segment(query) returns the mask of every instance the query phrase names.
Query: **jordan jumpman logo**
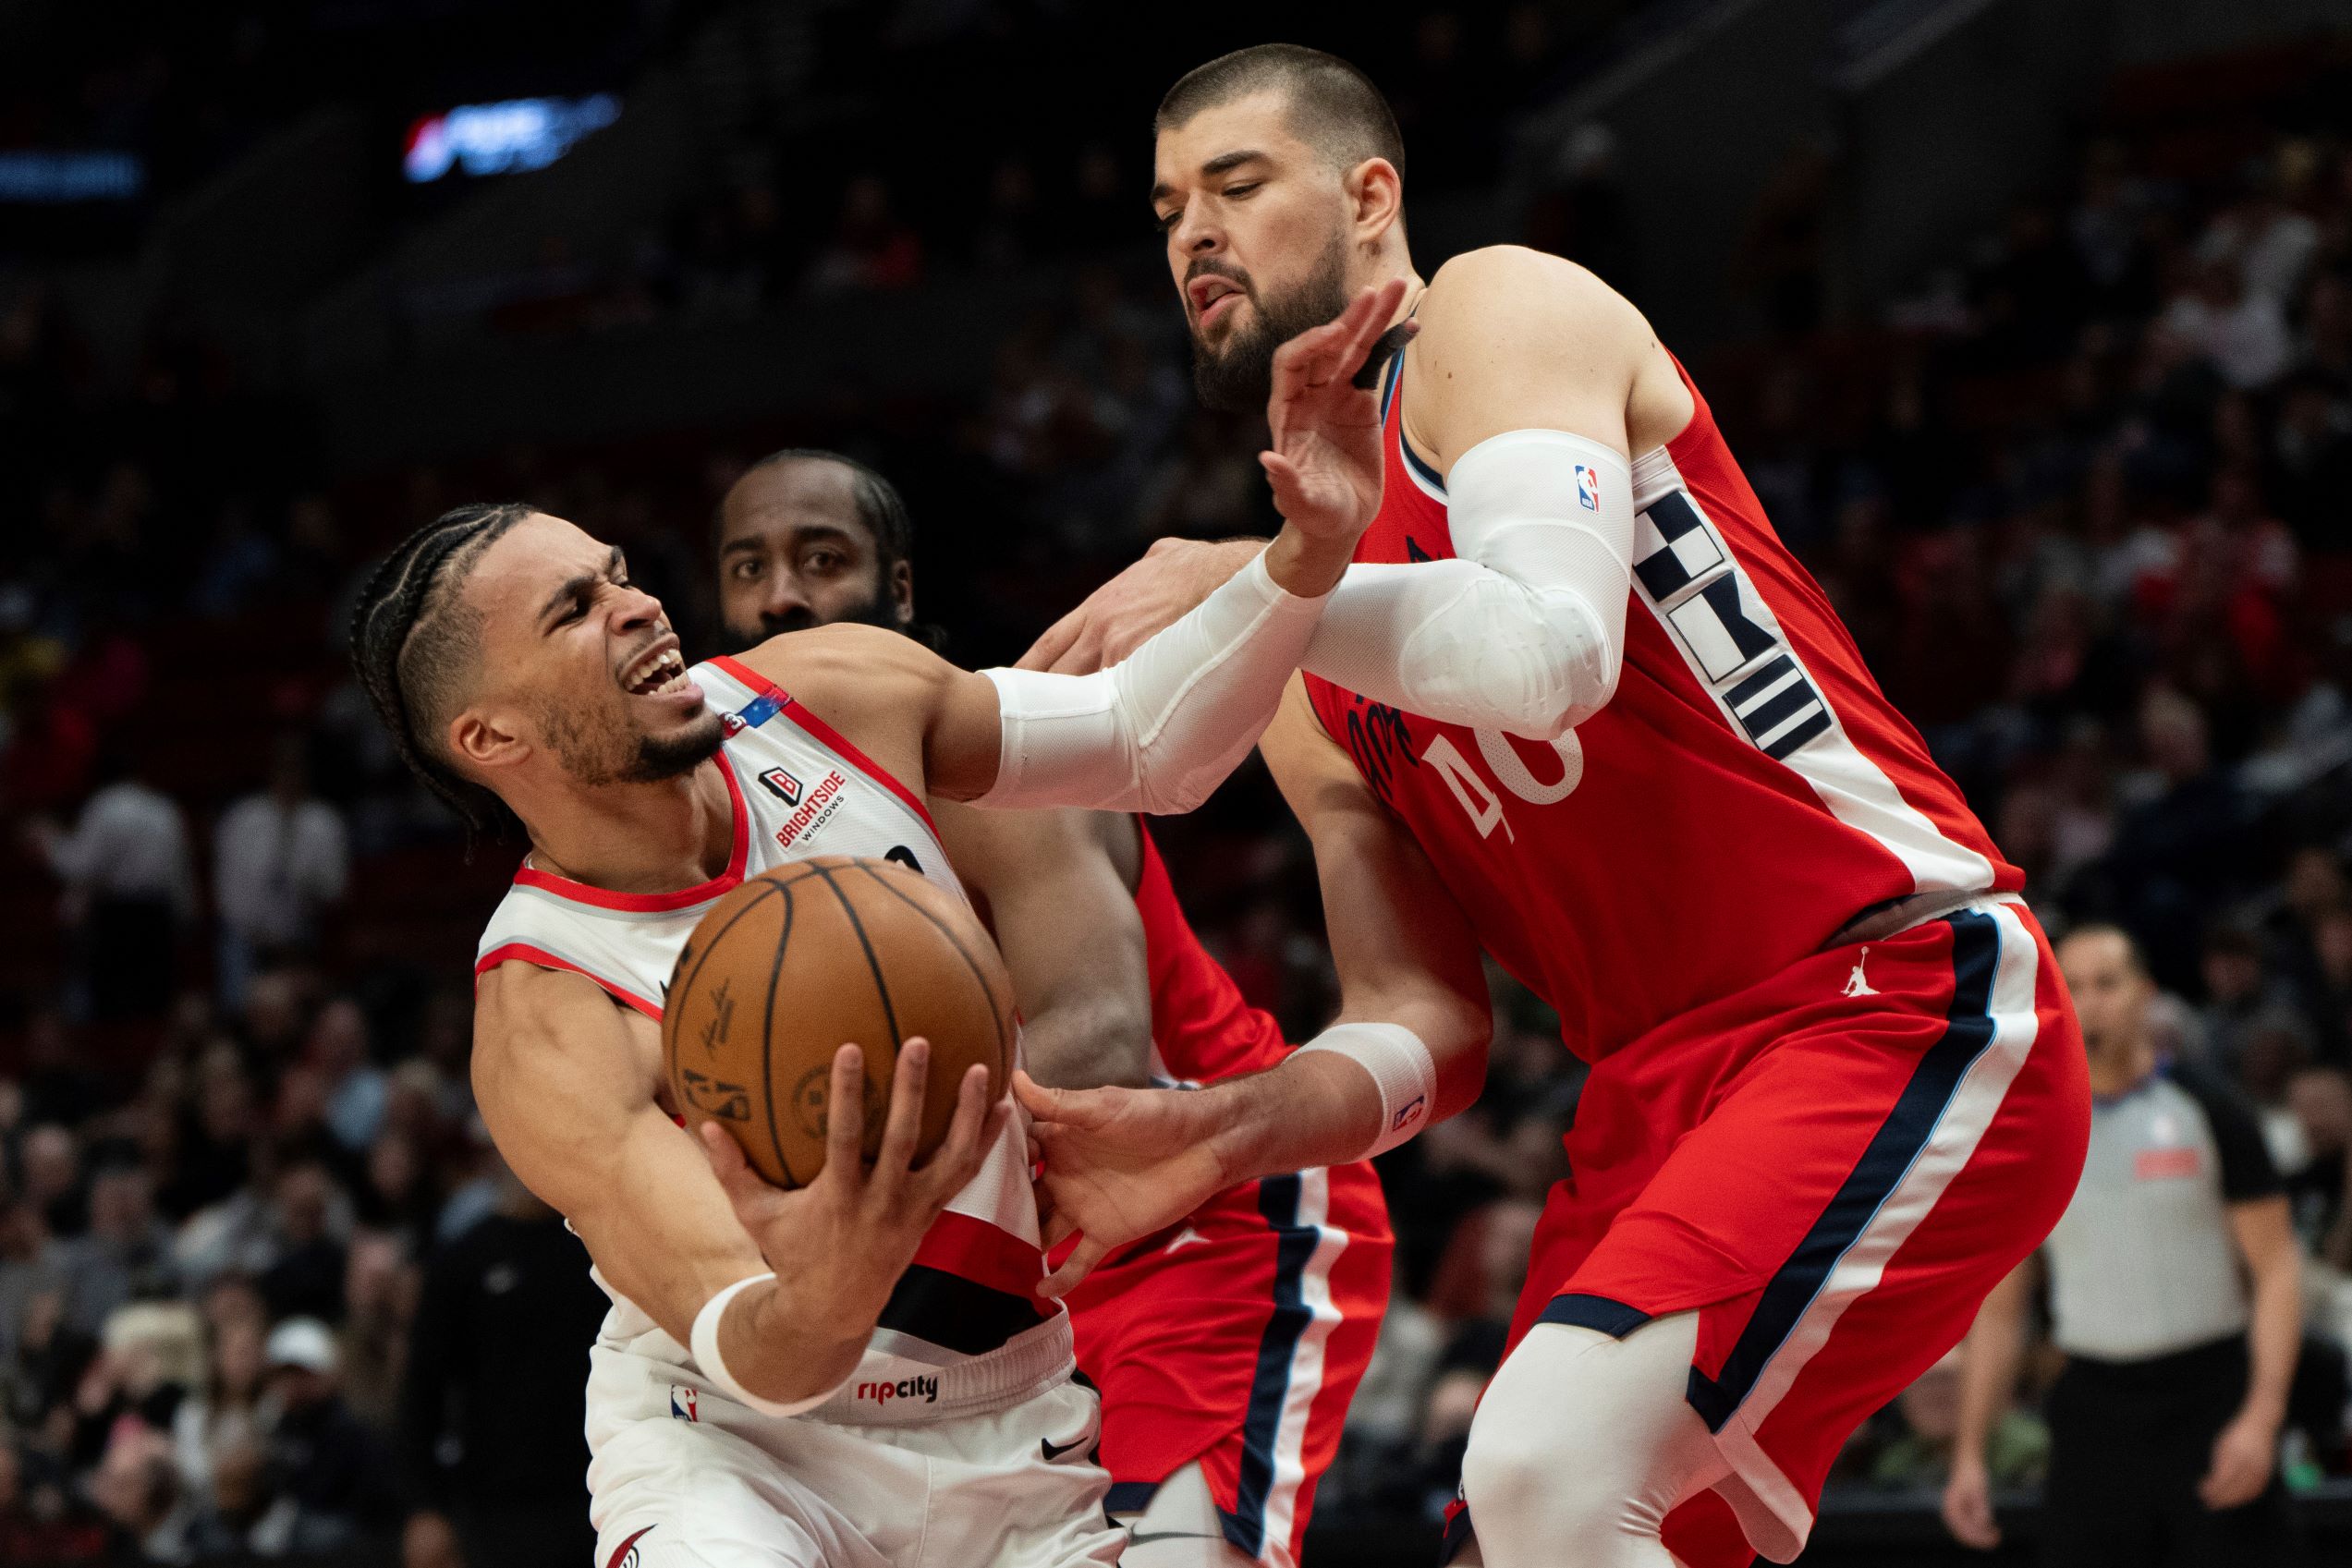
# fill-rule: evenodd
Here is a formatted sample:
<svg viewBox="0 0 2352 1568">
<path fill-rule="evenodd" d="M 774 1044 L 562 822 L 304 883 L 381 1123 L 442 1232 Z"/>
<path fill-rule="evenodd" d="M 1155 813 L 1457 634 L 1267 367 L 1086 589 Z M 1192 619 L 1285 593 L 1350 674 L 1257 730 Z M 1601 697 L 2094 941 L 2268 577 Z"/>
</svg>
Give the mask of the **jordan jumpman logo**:
<svg viewBox="0 0 2352 1568">
<path fill-rule="evenodd" d="M 1880 993 L 1867 982 L 1864 968 L 1870 948 L 1866 945 L 1853 966 L 1851 974 L 1843 992 L 1844 996 L 1852 997 L 1875 995 Z"/>
</svg>

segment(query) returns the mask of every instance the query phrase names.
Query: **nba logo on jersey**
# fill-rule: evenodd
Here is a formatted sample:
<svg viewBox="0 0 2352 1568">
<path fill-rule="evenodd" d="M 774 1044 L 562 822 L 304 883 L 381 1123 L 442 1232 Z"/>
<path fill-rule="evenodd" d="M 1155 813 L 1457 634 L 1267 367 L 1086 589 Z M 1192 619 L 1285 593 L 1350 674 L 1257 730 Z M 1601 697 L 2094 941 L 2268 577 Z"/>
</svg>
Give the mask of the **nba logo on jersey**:
<svg viewBox="0 0 2352 1568">
<path fill-rule="evenodd" d="M 692 1387 L 672 1384 L 670 1388 L 670 1413 L 674 1418 L 690 1423 L 699 1422 L 698 1403 L 698 1391 Z"/>
<path fill-rule="evenodd" d="M 1600 508 L 1600 492 L 1601 478 L 1596 469 L 1587 465 L 1579 464 L 1574 466 L 1578 502 L 1584 509 L 1597 512 Z"/>
<path fill-rule="evenodd" d="M 777 796 L 787 806 L 796 806 L 799 801 L 803 792 L 801 782 L 790 772 L 780 767 L 769 769 L 759 775 L 760 782 Z"/>
</svg>

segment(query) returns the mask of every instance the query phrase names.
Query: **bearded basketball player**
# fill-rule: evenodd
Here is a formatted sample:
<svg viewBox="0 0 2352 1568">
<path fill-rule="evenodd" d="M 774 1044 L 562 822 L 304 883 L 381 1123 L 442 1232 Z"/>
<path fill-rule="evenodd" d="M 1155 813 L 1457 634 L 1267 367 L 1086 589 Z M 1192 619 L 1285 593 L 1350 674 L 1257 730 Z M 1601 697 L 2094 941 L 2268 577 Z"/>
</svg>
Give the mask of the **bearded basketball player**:
<svg viewBox="0 0 2352 1568">
<path fill-rule="evenodd" d="M 2052 1230 L 2080 1174 L 2089 1125 L 2083 1046 L 2053 958 L 2006 864 L 1912 728 L 1880 693 L 1821 590 L 1777 538 L 1695 385 L 1629 301 L 1570 261 L 1508 246 L 1459 254 L 1423 280 L 1406 245 L 1402 140 L 1377 89 L 1334 56 L 1273 44 L 1213 60 L 1175 84 L 1158 110 L 1152 201 L 1210 403 L 1251 407 L 1287 338 L 1335 317 L 1354 289 L 1403 283 L 1393 331 L 1419 333 L 1345 419 L 1349 456 L 1385 475 L 1381 511 L 1262 747 L 1313 841 L 1331 917 L 1395 895 L 1364 871 L 1409 836 L 1455 896 L 1411 910 L 1421 941 L 1490 954 L 1561 1012 L 1566 1043 L 1591 1065 L 1502 1365 L 1472 1424 L 1447 1550 L 1490 1568 L 1721 1568 L 1801 1551 L 1828 1465 L 1852 1430 L 1960 1340 L 1983 1297 Z M 1475 1096 L 1474 1065 L 1387 1030 L 1196 1093 L 1019 1087 L 1044 1153 L 1056 1235 L 1085 1237 L 1050 1287 L 1237 1178 L 1363 1157 Z M 1251 546 L 1162 546 L 1053 630 L 1025 663 L 1084 669 L 1199 600 Z M 1286 467 L 1279 444 L 1262 459 L 1280 494 Z"/>
<path fill-rule="evenodd" d="M 1108 1508 L 1131 1528 L 1126 1568 L 1291 1568 L 1298 1562 L 1319 1480 L 1335 1456 L 1349 1402 L 1369 1364 L 1389 1290 L 1393 1246 L 1380 1183 L 1368 1161 L 1254 1178 L 1216 1195 L 1164 1232 L 1131 1244 L 1067 1297 L 1079 1366 L 1103 1396 L 1101 1461 L 1112 1477 Z M 990 812 L 937 800 L 931 805 L 947 857 L 990 922 L 1016 986 L 1027 1071 L 1049 1086 L 1194 1085 L 1273 1067 L 1289 1051 L 1278 1024 L 1249 1003 L 1192 931 L 1151 836 L 1137 817 L 1096 812 Z M 916 632 L 912 527 L 905 502 L 886 477 L 837 453 L 788 449 L 758 461 L 724 496 L 716 538 L 723 629 L 739 652 L 781 633 L 848 620 Z M 1456 985 L 1463 1038 L 1483 1038 L 1476 972 Z M 1353 982 L 1412 973 L 1409 953 L 1350 966 Z M 1358 995 L 1359 1012 L 1383 1011 Z"/>
</svg>

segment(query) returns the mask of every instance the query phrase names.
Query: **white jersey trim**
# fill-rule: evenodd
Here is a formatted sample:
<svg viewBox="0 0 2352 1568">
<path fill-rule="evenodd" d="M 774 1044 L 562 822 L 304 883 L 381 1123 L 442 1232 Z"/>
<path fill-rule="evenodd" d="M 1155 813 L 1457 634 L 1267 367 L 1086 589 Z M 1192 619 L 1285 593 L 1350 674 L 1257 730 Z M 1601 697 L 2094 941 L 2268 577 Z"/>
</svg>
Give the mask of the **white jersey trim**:
<svg viewBox="0 0 2352 1568">
<path fill-rule="evenodd" d="M 1804 779 L 1837 820 L 1875 841 L 1910 871 L 1916 892 L 1976 893 L 1992 886 L 1993 869 L 1987 857 L 1953 840 L 1905 797 L 1888 776 L 1848 735 L 1823 689 L 1787 638 L 1721 530 L 1690 492 L 1665 447 L 1643 454 L 1633 465 L 1636 508 L 1634 591 L 1654 614 L 1733 732 Z"/>
</svg>

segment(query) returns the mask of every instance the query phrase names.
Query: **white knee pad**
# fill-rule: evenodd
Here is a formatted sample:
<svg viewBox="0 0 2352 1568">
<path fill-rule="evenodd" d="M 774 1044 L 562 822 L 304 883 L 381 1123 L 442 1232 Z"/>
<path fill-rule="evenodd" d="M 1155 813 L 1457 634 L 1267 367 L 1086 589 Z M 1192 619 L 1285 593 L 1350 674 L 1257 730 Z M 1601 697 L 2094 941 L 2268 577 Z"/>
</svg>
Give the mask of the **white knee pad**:
<svg viewBox="0 0 2352 1568">
<path fill-rule="evenodd" d="M 1539 1323 L 1512 1353 L 1487 1391 L 1471 1427 L 1463 1468 L 1464 1493 L 1486 1568 L 1542 1568 L 1570 1562 L 1578 1568 L 1669 1568 L 1674 1561 L 1659 1538 L 1665 1517 L 1676 1505 L 1722 1480 L 1731 1469 L 1685 1394 L 1697 1333 L 1697 1314 L 1682 1312 L 1644 1325 L 1620 1340 L 1589 1328 Z"/>
</svg>

